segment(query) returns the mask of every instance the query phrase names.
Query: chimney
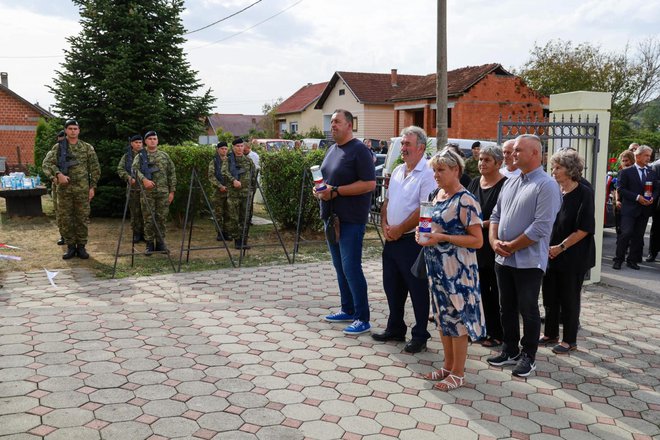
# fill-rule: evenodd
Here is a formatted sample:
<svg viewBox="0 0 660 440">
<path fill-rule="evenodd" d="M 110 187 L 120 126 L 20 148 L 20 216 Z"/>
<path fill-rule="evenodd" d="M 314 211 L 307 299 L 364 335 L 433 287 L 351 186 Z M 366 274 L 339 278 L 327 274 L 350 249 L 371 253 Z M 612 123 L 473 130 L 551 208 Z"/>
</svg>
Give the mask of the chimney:
<svg viewBox="0 0 660 440">
<path fill-rule="evenodd" d="M 0 72 L 0 82 L 4 87 L 8 88 L 8 73 L 6 72 Z"/>
<path fill-rule="evenodd" d="M 397 69 L 391 69 L 391 83 L 392 87 L 398 87 L 398 80 Z"/>
</svg>

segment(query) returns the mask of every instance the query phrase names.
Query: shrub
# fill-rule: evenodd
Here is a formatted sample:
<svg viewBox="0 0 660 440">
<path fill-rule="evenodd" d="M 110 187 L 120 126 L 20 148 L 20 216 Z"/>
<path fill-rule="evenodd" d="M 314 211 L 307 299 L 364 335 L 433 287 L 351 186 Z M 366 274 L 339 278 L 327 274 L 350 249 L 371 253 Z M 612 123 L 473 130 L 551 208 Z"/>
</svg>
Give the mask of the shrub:
<svg viewBox="0 0 660 440">
<path fill-rule="evenodd" d="M 298 220 L 298 209 L 300 201 L 301 181 L 304 169 L 308 169 L 313 165 L 321 165 L 325 151 L 316 150 L 305 153 L 295 150 L 282 150 L 275 152 L 265 152 L 260 156 L 261 172 L 261 182 L 266 200 L 278 225 L 284 228 L 295 228 Z M 301 229 L 321 230 L 322 225 L 320 218 L 318 201 L 311 195 L 312 181 L 310 172 L 305 183 L 305 201 L 301 218 Z"/>
</svg>

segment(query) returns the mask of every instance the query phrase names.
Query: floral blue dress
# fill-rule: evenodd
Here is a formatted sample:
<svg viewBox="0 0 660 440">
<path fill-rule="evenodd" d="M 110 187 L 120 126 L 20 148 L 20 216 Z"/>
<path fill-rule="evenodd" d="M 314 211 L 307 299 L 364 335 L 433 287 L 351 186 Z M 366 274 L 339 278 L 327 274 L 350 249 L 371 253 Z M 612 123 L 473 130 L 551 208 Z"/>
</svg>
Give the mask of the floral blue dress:
<svg viewBox="0 0 660 440">
<path fill-rule="evenodd" d="M 472 340 L 478 340 L 486 336 L 485 320 L 480 295 L 476 250 L 453 245 L 445 242 L 432 246 L 425 247 L 425 258 L 431 293 L 431 299 L 436 325 L 440 327 L 444 335 L 456 337 L 467 334 Z M 433 232 L 440 232 L 455 235 L 466 235 L 467 226 L 482 224 L 480 205 L 474 196 L 463 188 L 447 200 L 436 202 L 432 216 L 433 224 Z"/>
</svg>

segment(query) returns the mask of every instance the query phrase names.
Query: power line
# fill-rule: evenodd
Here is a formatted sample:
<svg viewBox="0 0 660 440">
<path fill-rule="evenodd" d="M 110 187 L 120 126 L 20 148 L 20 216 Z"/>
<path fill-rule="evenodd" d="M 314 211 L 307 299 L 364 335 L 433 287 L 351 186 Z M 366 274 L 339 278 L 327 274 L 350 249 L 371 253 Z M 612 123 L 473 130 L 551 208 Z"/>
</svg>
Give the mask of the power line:
<svg viewBox="0 0 660 440">
<path fill-rule="evenodd" d="M 273 15 L 259 22 L 252 26 L 228 36 L 213 42 L 200 46 L 189 49 L 194 50 L 207 47 L 230 39 L 246 32 L 282 14 L 288 10 L 296 6 L 305 0 L 299 0 L 288 7 Z"/>
<path fill-rule="evenodd" d="M 54 56 L 0 56 L 0 59 L 38 59 L 57 58 L 61 58 L 65 56 L 63 55 L 58 55 Z"/>
<path fill-rule="evenodd" d="M 257 1 L 238 11 L 212 23 L 203 27 L 184 33 L 184 35 L 189 35 L 196 32 L 206 29 L 214 25 L 224 21 L 237 15 L 243 12 L 257 4 L 261 2 L 263 0 L 257 0 Z"/>
</svg>

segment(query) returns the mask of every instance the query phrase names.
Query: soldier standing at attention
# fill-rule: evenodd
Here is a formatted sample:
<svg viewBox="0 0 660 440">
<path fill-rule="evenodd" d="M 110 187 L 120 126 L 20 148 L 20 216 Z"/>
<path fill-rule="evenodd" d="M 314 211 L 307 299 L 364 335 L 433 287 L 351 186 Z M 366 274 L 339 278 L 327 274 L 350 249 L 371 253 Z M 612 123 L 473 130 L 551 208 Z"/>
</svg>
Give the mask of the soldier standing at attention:
<svg viewBox="0 0 660 440">
<path fill-rule="evenodd" d="M 227 160 L 228 146 L 226 142 L 222 141 L 217 144 L 216 153 L 213 160 L 209 163 L 208 170 L 208 178 L 210 182 L 215 189 L 213 196 L 214 214 L 220 230 L 217 235 L 217 240 L 222 241 L 224 235 L 224 240 L 232 240 L 227 230 L 230 221 L 229 217 L 228 202 L 228 189 L 225 184 L 225 180 L 222 174 L 222 165 Z"/>
<path fill-rule="evenodd" d="M 176 177 L 175 166 L 168 154 L 158 150 L 158 138 L 155 131 L 148 131 L 143 138 L 147 146 L 133 159 L 133 169 L 136 173 L 137 178 L 141 181 L 146 194 L 141 198 L 141 207 L 144 224 L 144 238 L 146 242 L 146 255 L 150 256 L 153 251 L 166 251 L 164 240 L 166 232 L 165 223 L 169 206 L 173 200 L 176 187 Z M 152 217 L 152 211 L 156 222 L 154 225 Z M 160 234 L 159 238 L 156 226 Z"/>
<path fill-rule="evenodd" d="M 130 137 L 130 143 L 125 154 L 121 158 L 117 168 L 117 172 L 120 178 L 126 182 L 130 182 L 131 188 L 129 194 L 129 207 L 131 219 L 131 224 L 133 236 L 133 243 L 136 243 L 144 239 L 143 217 L 140 202 L 140 187 L 134 176 L 135 176 L 132 166 L 134 159 L 143 148 L 143 140 L 141 135 L 137 134 Z"/>
<path fill-rule="evenodd" d="M 42 170 L 44 175 L 51 181 L 51 195 L 53 203 L 53 209 L 55 213 L 56 218 L 56 222 L 60 236 L 59 240 L 57 242 L 58 245 L 64 245 L 65 241 L 62 232 L 62 227 L 57 210 L 58 212 L 57 195 L 57 180 L 55 176 L 50 173 L 50 171 L 42 166 Z M 61 130 L 57 136 L 57 141 L 58 143 L 65 139 L 66 135 L 64 130 Z M 50 159 L 49 155 L 52 156 L 53 155 L 52 150 L 45 155 L 43 163 L 47 163 Z"/>
<path fill-rule="evenodd" d="M 89 255 L 85 248 L 88 240 L 88 225 L 90 210 L 90 203 L 95 195 L 95 189 L 100 176 L 100 167 L 94 147 L 78 138 L 80 130 L 77 120 L 70 119 L 65 122 L 65 128 L 66 138 L 54 145 L 44 160 L 42 168 L 57 180 L 57 217 L 62 235 L 67 245 L 67 250 L 62 258 L 66 260 L 77 256 L 82 259 L 88 259 Z"/>
<path fill-rule="evenodd" d="M 247 249 L 251 248 L 247 244 L 247 229 L 243 237 L 243 228 L 245 224 L 245 220 L 248 197 L 251 191 L 251 187 L 256 171 L 254 164 L 248 157 L 244 156 L 244 142 L 242 138 L 236 138 L 232 143 L 233 147 L 232 152 L 228 154 L 227 160 L 222 165 L 222 173 L 228 188 L 229 226 L 229 232 L 235 239 L 235 249 Z"/>
</svg>

